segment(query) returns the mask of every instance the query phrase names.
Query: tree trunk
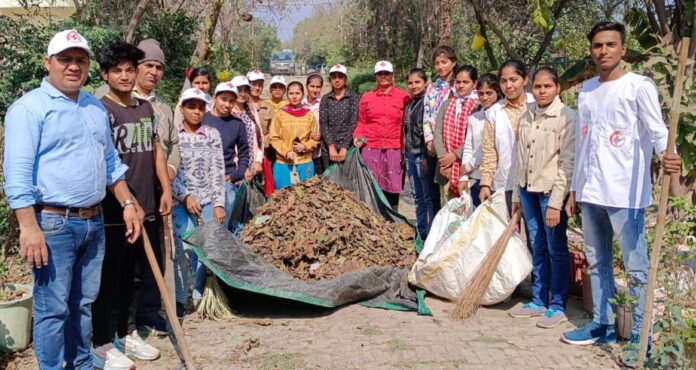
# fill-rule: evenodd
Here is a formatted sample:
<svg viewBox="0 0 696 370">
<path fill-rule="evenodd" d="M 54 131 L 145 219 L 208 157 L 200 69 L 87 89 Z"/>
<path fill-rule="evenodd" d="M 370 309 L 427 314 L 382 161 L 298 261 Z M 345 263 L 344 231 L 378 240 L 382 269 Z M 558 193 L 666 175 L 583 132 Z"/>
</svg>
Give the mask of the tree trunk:
<svg viewBox="0 0 696 370">
<path fill-rule="evenodd" d="M 652 6 L 652 2 L 649 0 L 645 0 L 646 12 L 649 23 L 652 33 L 659 35 L 660 33 L 660 26 Z"/>
<path fill-rule="evenodd" d="M 488 39 L 486 25 L 481 15 L 475 9 L 474 11 L 477 22 L 479 25 L 479 29 L 482 37 L 486 40 L 484 46 L 487 55 L 492 69 L 494 70 L 498 69 L 498 65 L 496 57 L 493 49 Z"/>
<path fill-rule="evenodd" d="M 539 63 L 542 58 L 544 53 L 548 47 L 551 41 L 553 33 L 556 29 L 557 21 L 560 18 L 562 10 L 568 0 L 560 0 L 556 8 L 553 13 L 554 20 L 554 24 L 552 28 L 546 33 L 544 38 L 534 58 L 533 57 L 532 65 L 535 66 Z"/>
<path fill-rule="evenodd" d="M 420 16 L 419 24 L 420 34 L 420 39 L 416 66 L 419 68 L 424 68 L 427 50 L 431 43 L 430 30 L 430 25 L 433 24 L 434 12 L 431 6 L 430 8 L 426 2 L 422 2 L 418 9 Z"/>
<path fill-rule="evenodd" d="M 149 0 L 140 0 L 140 1 L 133 14 L 126 31 L 125 38 L 125 43 L 133 43 L 135 36 L 135 32 L 140 21 L 145 12 Z"/>
<path fill-rule="evenodd" d="M 696 54 L 696 11 L 694 11 L 692 17 L 691 26 L 690 43 L 688 53 L 688 57 L 690 61 L 691 59 L 691 64 L 687 66 L 686 73 L 686 77 L 691 77 L 693 73 L 694 67 L 694 61 Z"/>
<path fill-rule="evenodd" d="M 660 35 L 664 37 L 664 36 L 668 35 L 669 31 L 669 26 L 667 18 L 667 14 L 664 0 L 651 0 L 654 4 L 656 13 L 660 28 Z"/>
<path fill-rule="evenodd" d="M 441 0 L 440 4 L 440 23 L 438 35 L 438 45 L 445 45 L 449 46 L 451 44 L 452 22 L 452 16 L 453 0 Z"/>
<path fill-rule="evenodd" d="M 212 56 L 210 49 L 211 43 L 212 45 L 214 33 L 222 6 L 225 0 L 213 0 L 210 5 L 210 11 L 206 20 L 195 50 L 190 60 L 190 66 L 196 66 L 202 62 L 209 61 Z"/>
</svg>

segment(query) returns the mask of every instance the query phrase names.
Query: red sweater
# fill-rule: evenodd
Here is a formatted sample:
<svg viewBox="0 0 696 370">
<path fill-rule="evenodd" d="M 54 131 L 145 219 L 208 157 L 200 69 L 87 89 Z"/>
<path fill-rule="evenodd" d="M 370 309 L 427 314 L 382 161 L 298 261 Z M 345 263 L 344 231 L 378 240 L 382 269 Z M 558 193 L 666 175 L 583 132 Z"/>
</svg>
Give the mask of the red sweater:
<svg viewBox="0 0 696 370">
<path fill-rule="evenodd" d="M 410 96 L 405 92 L 393 86 L 387 93 L 383 93 L 378 89 L 367 92 L 361 97 L 359 104 L 359 112 L 357 125 L 352 138 L 364 137 L 367 141 L 366 146 L 370 148 L 381 149 L 401 149 L 403 145 L 402 135 L 402 131 L 404 109 L 410 100 Z"/>
</svg>

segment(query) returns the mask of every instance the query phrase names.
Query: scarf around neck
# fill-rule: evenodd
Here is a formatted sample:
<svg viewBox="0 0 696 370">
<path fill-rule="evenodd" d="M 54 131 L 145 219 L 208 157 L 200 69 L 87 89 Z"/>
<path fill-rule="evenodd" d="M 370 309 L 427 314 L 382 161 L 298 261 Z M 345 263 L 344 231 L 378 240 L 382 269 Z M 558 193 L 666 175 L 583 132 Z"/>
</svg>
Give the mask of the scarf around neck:
<svg viewBox="0 0 696 370">
<path fill-rule="evenodd" d="M 294 108 L 289 104 L 281 108 L 282 110 L 295 117 L 303 117 L 310 112 L 310 110 L 304 107 L 296 108 Z"/>
<path fill-rule="evenodd" d="M 469 115 L 470 117 L 478 103 L 478 95 L 476 89 L 466 96 L 460 96 L 453 88 L 452 97 L 445 113 L 443 121 L 443 143 L 447 153 L 452 153 L 459 149 L 464 143 Z M 458 183 L 460 175 L 461 161 L 455 161 L 452 166 L 452 171 L 449 183 L 449 192 L 455 196 L 459 197 Z"/>
</svg>

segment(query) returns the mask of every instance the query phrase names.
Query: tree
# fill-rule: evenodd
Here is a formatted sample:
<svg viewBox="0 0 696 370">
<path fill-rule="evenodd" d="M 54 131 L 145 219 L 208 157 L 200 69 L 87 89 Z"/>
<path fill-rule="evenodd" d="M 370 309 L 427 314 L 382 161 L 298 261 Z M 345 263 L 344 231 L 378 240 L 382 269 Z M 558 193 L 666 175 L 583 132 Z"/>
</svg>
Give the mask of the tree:
<svg viewBox="0 0 696 370">
<path fill-rule="evenodd" d="M 142 17 L 145 12 L 149 0 L 141 0 L 135 10 L 132 17 L 126 30 L 125 37 L 125 42 L 129 43 L 133 43 L 135 35 L 135 31 Z"/>
<path fill-rule="evenodd" d="M 440 13 L 440 25 L 438 35 L 438 45 L 450 45 L 451 35 L 452 37 L 452 16 L 453 0 L 441 0 L 439 9 Z"/>
<path fill-rule="evenodd" d="M 212 56 L 210 48 L 213 43 L 213 38 L 222 6 L 225 0 L 212 0 L 210 6 L 208 15 L 204 24 L 204 28 L 202 31 L 193 54 L 191 57 L 190 64 L 194 66 L 211 60 Z"/>
</svg>

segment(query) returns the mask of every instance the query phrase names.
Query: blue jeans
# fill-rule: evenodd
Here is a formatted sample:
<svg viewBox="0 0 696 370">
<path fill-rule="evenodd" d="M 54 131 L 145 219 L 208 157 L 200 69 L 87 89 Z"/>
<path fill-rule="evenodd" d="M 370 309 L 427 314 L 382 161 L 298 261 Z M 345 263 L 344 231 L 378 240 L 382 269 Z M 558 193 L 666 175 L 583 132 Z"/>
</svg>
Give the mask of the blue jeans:
<svg viewBox="0 0 696 370">
<path fill-rule="evenodd" d="M 416 155 L 406 151 L 406 168 L 410 184 L 415 195 L 417 228 L 422 239 L 425 239 L 429 233 L 434 218 L 437 211 L 434 206 L 434 202 L 440 203 L 439 195 L 439 191 L 435 195 L 432 188 L 437 188 L 438 184 L 434 183 L 434 171 L 437 169 L 435 161 L 423 154 Z M 424 161 L 428 161 L 428 172 L 424 171 L 422 166 Z"/>
<path fill-rule="evenodd" d="M 49 255 L 48 265 L 32 270 L 34 279 L 34 321 L 33 325 L 34 349 L 38 364 L 40 369 L 61 369 L 65 360 L 68 369 L 92 369 L 90 350 L 92 333 L 91 305 L 98 296 L 105 245 L 103 219 L 101 214 L 89 219 L 44 213 L 38 213 L 36 217 L 44 236 Z"/>
<path fill-rule="evenodd" d="M 614 321 L 612 307 L 608 300 L 616 294 L 613 266 L 612 236 L 616 235 L 622 252 L 624 265 L 626 270 L 631 296 L 638 297 L 639 303 L 633 307 L 633 320 L 632 335 L 638 336 L 640 332 L 643 318 L 643 308 L 648 272 L 648 264 L 647 245 L 644 235 L 644 210 L 608 207 L 587 203 L 581 203 L 585 244 L 585 253 L 589 264 L 592 292 L 594 321 L 606 325 L 613 325 Z"/>
<path fill-rule="evenodd" d="M 236 196 L 236 192 L 238 191 L 239 187 L 232 183 L 225 181 L 225 189 L 226 193 L 225 204 L 226 219 L 224 223 L 225 227 L 229 228 L 229 224 L 231 217 L 233 207 Z"/>
<path fill-rule="evenodd" d="M 546 214 L 548 206 L 549 195 L 538 192 L 529 192 L 524 188 L 519 188 L 520 202 L 527 227 L 528 240 L 531 246 L 533 266 L 532 303 L 555 310 L 565 310 L 570 284 L 570 258 L 567 243 L 567 217 L 564 211 L 560 210 L 560 223 L 551 229 L 546 223 Z M 551 299 L 549 303 L 549 290 L 551 294 Z"/>
<path fill-rule="evenodd" d="M 291 178 L 292 164 L 283 164 L 278 162 L 274 162 L 272 170 L 275 188 L 277 190 L 292 186 Z M 301 183 L 314 176 L 314 163 L 310 161 L 310 162 L 302 164 L 297 164 L 296 168 Z"/>
<path fill-rule="evenodd" d="M 205 286 L 206 272 L 206 267 L 199 262 L 196 254 L 185 248 L 181 236 L 197 227 L 198 223 L 196 216 L 189 214 L 186 208 L 183 204 L 177 204 L 172 210 L 175 241 L 175 258 L 174 262 L 175 270 L 175 279 L 176 301 L 182 304 L 186 303 L 188 289 L 194 288 L 192 295 L 194 300 L 201 298 Z M 203 223 L 213 221 L 213 207 L 211 203 L 202 205 L 201 216 Z M 191 280 L 190 276 L 193 276 L 193 286 L 191 286 Z M 190 262 L 190 269 L 188 262 Z"/>
</svg>

